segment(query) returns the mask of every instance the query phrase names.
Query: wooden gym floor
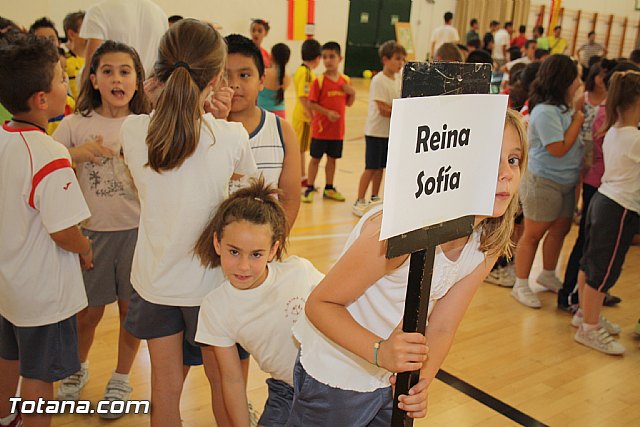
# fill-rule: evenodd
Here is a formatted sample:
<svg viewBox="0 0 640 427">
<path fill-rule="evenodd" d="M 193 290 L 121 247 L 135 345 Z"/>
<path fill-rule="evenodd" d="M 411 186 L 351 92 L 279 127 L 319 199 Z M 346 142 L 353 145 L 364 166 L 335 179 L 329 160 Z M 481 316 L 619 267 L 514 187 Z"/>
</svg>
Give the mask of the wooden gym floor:
<svg viewBox="0 0 640 427">
<path fill-rule="evenodd" d="M 573 339 L 575 330 L 570 324 L 570 316 L 556 309 L 555 293 L 541 292 L 543 309 L 535 310 L 522 306 L 511 297 L 509 289 L 483 283 L 464 319 L 442 369 L 544 424 L 555 426 L 640 426 L 640 344 L 631 334 L 640 315 L 640 247 L 631 247 L 623 273 L 612 293 L 624 299 L 618 307 L 604 309 L 604 315 L 624 328 L 619 340 L 628 348 L 624 357 L 608 356 L 577 344 Z M 327 271 L 338 256 L 349 232 L 358 219 L 350 213 L 356 195 L 359 176 L 364 166 L 364 122 L 367 114 L 368 80 L 352 79 L 357 91 L 356 103 L 347 111 L 344 157 L 338 161 L 335 185 L 348 198 L 345 203 L 323 200 L 320 195 L 311 205 L 303 204 L 291 236 L 289 253 L 308 258 L 323 272 Z M 500 413 L 436 379 L 430 388 L 428 418 L 415 422 L 415 426 L 513 426 L 518 424 Z M 90 356 L 90 380 L 80 397 L 95 402 L 102 398 L 105 386 L 115 366 L 118 325 L 117 307 L 112 303 L 99 327 Z M 182 399 L 182 416 L 185 427 L 214 426 L 210 406 L 209 387 L 202 367 L 193 368 L 186 381 Z M 148 425 L 148 415 L 127 415 L 116 421 L 103 421 L 96 415 L 64 415 L 54 417 L 53 426 L 108 426 L 118 427 Z M 144 341 L 131 372 L 132 399 L 148 399 L 150 395 L 150 362 Z M 247 394 L 256 409 L 261 409 L 267 393 L 265 376 L 252 361 Z M 575 240 L 577 230 L 574 226 L 565 243 L 558 270 L 562 278 L 566 260 Z M 290 87 L 286 99 L 289 118 L 296 98 Z M 538 255 L 531 277 L 535 278 L 541 267 Z M 324 186 L 324 172 L 321 167 L 316 186 Z"/>
</svg>

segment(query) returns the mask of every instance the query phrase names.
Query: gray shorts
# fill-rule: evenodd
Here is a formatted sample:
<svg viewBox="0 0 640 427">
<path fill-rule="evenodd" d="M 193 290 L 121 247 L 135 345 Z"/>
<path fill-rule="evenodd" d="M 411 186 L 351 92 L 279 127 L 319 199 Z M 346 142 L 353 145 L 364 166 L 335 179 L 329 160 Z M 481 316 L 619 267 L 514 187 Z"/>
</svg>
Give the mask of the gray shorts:
<svg viewBox="0 0 640 427">
<path fill-rule="evenodd" d="M 391 386 L 370 392 L 360 392 L 335 388 L 319 382 L 309 375 L 302 366 L 298 358 L 294 367 L 294 398 L 291 412 L 287 426 L 306 427 L 315 426 L 388 427 L 391 423 L 393 403 Z"/>
<path fill-rule="evenodd" d="M 187 342 L 194 346 L 199 346 L 195 341 L 195 335 L 197 327 L 200 306 L 170 306 L 157 304 L 144 300 L 138 293 L 134 291 L 130 301 L 128 310 L 124 325 L 126 330 L 131 333 L 134 337 L 145 340 L 164 337 L 174 335 L 180 332 L 184 332 L 184 336 Z"/>
<path fill-rule="evenodd" d="M 56 323 L 35 327 L 17 327 L 0 315 L 0 358 L 7 360 L 19 360 L 20 375 L 26 378 L 39 380 L 50 383 L 63 379 L 80 370 L 80 363 L 78 346 L 77 323 L 75 315 Z"/>
<path fill-rule="evenodd" d="M 263 412 L 257 424 L 265 427 L 284 427 L 288 421 L 293 401 L 294 391 L 290 385 L 282 381 L 270 378 L 266 380 L 268 388 L 268 395 Z"/>
<path fill-rule="evenodd" d="M 83 277 L 89 306 L 93 307 L 106 305 L 118 300 L 128 301 L 131 297 L 133 290 L 130 280 L 133 256 L 137 238 L 138 228 L 130 230 L 102 232 L 83 229 L 84 234 L 92 240 L 94 269 L 88 270 L 83 270 Z"/>
<path fill-rule="evenodd" d="M 559 218 L 572 218 L 574 213 L 576 202 L 575 184 L 567 185 L 557 183 L 551 180 L 534 175 L 527 171 L 520 187 L 520 196 L 523 208 L 524 217 L 530 220 L 540 222 L 552 222 Z"/>
</svg>

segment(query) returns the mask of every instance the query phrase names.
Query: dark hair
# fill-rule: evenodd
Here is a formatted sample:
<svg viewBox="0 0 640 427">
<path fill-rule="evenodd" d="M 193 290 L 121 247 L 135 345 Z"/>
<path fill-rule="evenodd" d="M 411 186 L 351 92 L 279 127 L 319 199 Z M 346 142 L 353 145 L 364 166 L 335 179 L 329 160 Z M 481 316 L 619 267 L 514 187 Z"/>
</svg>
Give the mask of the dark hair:
<svg viewBox="0 0 640 427">
<path fill-rule="evenodd" d="M 595 81 L 597 76 L 604 72 L 600 63 L 596 63 L 589 68 L 587 76 L 584 82 L 584 87 L 585 91 L 590 92 L 595 89 Z"/>
<path fill-rule="evenodd" d="M 76 11 L 78 12 L 73 12 L 66 15 L 63 21 L 63 30 L 66 37 L 69 30 L 72 30 L 76 32 L 79 32 L 83 20 L 85 15 L 85 11 Z"/>
<path fill-rule="evenodd" d="M 505 21 L 504 27 L 505 29 L 509 27 L 513 27 L 513 23 L 511 21 L 507 21 L 506 23 Z"/>
<path fill-rule="evenodd" d="M 640 49 L 635 49 L 630 53 L 629 58 L 629 60 L 634 63 L 636 64 L 640 64 Z"/>
<path fill-rule="evenodd" d="M 282 103 L 284 99 L 284 79 L 286 72 L 286 66 L 289 61 L 291 52 L 289 47 L 283 43 L 278 43 L 273 45 L 271 49 L 271 56 L 272 62 L 278 66 L 278 80 L 279 88 L 276 95 L 276 100 L 278 104 Z"/>
<path fill-rule="evenodd" d="M 341 48 L 338 42 L 331 41 L 322 45 L 321 51 L 329 50 L 335 52 L 339 55 L 341 55 Z"/>
<path fill-rule="evenodd" d="M 9 19 L 0 16 L 0 34 L 1 34 L 9 32 L 22 32 L 20 28 L 16 23 Z"/>
<path fill-rule="evenodd" d="M 466 45 L 458 43 L 457 45 L 456 43 L 457 48 L 462 52 L 468 52 L 468 47 Z"/>
<path fill-rule="evenodd" d="M 394 54 L 400 54 L 406 56 L 407 54 L 406 49 L 402 45 L 398 43 L 394 40 L 389 40 L 380 45 L 378 52 L 381 61 L 383 57 L 391 59 Z"/>
<path fill-rule="evenodd" d="M 518 59 L 522 56 L 522 52 L 521 49 L 517 46 L 513 46 L 508 49 L 508 51 L 510 60 L 514 60 Z"/>
<path fill-rule="evenodd" d="M 593 55 L 595 56 L 590 57 L 588 63 L 588 67 L 591 68 L 594 64 L 599 63 L 603 60 L 603 57 L 598 55 Z"/>
<path fill-rule="evenodd" d="M 263 77 L 265 68 L 263 59 L 259 48 L 254 44 L 252 40 L 239 34 L 229 34 L 225 39 L 227 46 L 227 54 L 239 54 L 252 59 L 257 69 L 259 77 Z"/>
<path fill-rule="evenodd" d="M 601 62 L 601 67 L 607 71 L 604 78 L 605 87 L 609 88 L 610 80 L 615 72 L 622 72 L 630 70 L 635 71 L 640 71 L 640 67 L 633 63 L 628 61 L 608 60 L 606 59 Z"/>
<path fill-rule="evenodd" d="M 490 44 L 494 42 L 494 38 L 492 34 L 489 32 L 488 32 L 484 35 L 483 40 L 484 50 L 491 51 Z"/>
<path fill-rule="evenodd" d="M 519 28 L 519 33 L 523 34 L 526 33 L 526 26 L 524 25 L 520 25 Z"/>
<path fill-rule="evenodd" d="M 600 130 L 601 134 L 605 132 L 618 121 L 620 114 L 635 104 L 640 94 L 640 71 L 631 69 L 624 71 L 617 71 L 612 74 L 608 91 L 606 106 L 606 119 L 604 125 Z"/>
<path fill-rule="evenodd" d="M 154 72 L 158 80 L 165 84 L 156 104 L 155 113 L 151 118 L 146 139 L 148 150 L 148 164 L 156 173 L 177 168 L 189 157 L 193 154 L 199 142 L 202 119 L 201 108 L 201 94 L 213 79 L 223 71 L 226 57 L 226 48 L 223 38 L 212 26 L 194 19 L 183 19 L 170 27 L 163 36 L 158 49 L 158 56 L 154 68 Z"/>
<path fill-rule="evenodd" d="M 251 27 L 252 26 L 256 24 L 261 25 L 265 28 L 265 29 L 268 34 L 270 27 L 269 23 L 265 20 L 257 18 L 256 19 L 252 19 Z"/>
<path fill-rule="evenodd" d="M 110 40 L 106 40 L 95 51 L 89 65 L 89 74 L 94 76 L 97 72 L 102 58 L 105 54 L 114 53 L 123 53 L 127 54 L 131 57 L 136 75 L 136 91 L 129 103 L 129 109 L 132 114 L 141 114 L 151 112 L 151 105 L 144 91 L 144 69 L 139 56 L 135 49 L 125 44 Z M 86 118 L 90 113 L 102 105 L 101 93 L 96 89 L 89 78 L 84 78 L 82 82 L 76 106 L 76 111 Z"/>
<path fill-rule="evenodd" d="M 536 31 L 539 35 L 543 35 L 544 33 L 544 27 L 542 26 L 538 26 L 536 27 L 535 28 L 535 33 Z"/>
<path fill-rule="evenodd" d="M 478 23 L 478 20 L 475 18 L 474 18 L 470 20 L 470 26 L 472 26 Z"/>
<path fill-rule="evenodd" d="M 31 34 L 12 33 L 0 39 L 0 103 L 12 114 L 21 113 L 30 111 L 29 100 L 36 92 L 50 92 L 54 73 L 54 69 L 60 60 L 57 50 L 50 41 L 35 36 Z"/>
<path fill-rule="evenodd" d="M 491 28 L 493 26 L 499 26 L 500 22 L 495 20 L 492 20 L 490 23 Z"/>
<path fill-rule="evenodd" d="M 530 39 L 525 41 L 524 48 L 527 49 L 529 48 L 531 44 L 537 44 L 537 41 L 533 39 Z"/>
<path fill-rule="evenodd" d="M 484 50 L 480 49 L 472 52 L 468 55 L 466 62 L 469 63 L 485 63 L 492 64 L 493 62 L 492 58 L 490 53 Z"/>
<path fill-rule="evenodd" d="M 590 36 L 595 35 L 595 31 L 591 31 L 588 33 L 588 37 L 592 37 Z"/>
<path fill-rule="evenodd" d="M 513 65 L 509 71 L 509 84 L 510 86 L 514 86 L 517 82 L 519 82 L 522 76 L 522 74 L 526 68 L 527 64 L 525 64 L 521 62 L 514 64 Z"/>
<path fill-rule="evenodd" d="M 520 74 L 518 81 L 513 84 L 509 96 L 511 103 L 511 107 L 518 110 L 523 107 L 525 102 L 528 98 L 531 84 L 535 79 L 542 63 L 539 62 L 534 62 L 527 65 Z"/>
<path fill-rule="evenodd" d="M 577 66 L 570 57 L 562 54 L 557 54 L 550 57 L 543 61 L 537 76 L 531 86 L 529 101 L 529 108 L 531 112 L 539 103 L 545 103 L 561 107 L 568 111 L 570 100 L 567 99 L 567 91 L 573 83 L 578 75 Z"/>
<path fill-rule="evenodd" d="M 466 45 L 472 47 L 476 49 L 480 49 L 481 45 L 481 41 L 478 39 L 472 39 L 467 41 Z"/>
<path fill-rule="evenodd" d="M 462 52 L 458 48 L 456 44 L 452 43 L 443 43 L 436 51 L 434 60 L 438 61 L 455 62 L 464 62 L 464 57 Z"/>
<path fill-rule="evenodd" d="M 173 24 L 185 18 L 182 17 L 184 16 L 178 15 L 173 15 L 169 17 L 168 18 L 168 22 L 171 24 Z"/>
<path fill-rule="evenodd" d="M 444 15 L 444 21 L 447 22 L 451 21 L 453 18 L 453 13 L 451 12 L 446 12 Z"/>
<path fill-rule="evenodd" d="M 307 39 L 302 43 L 301 50 L 301 57 L 303 61 L 310 61 L 314 60 L 320 56 L 321 56 L 321 45 L 317 40 L 313 39 Z"/>
<path fill-rule="evenodd" d="M 557 25 L 554 27 L 554 31 L 563 28 L 559 25 Z"/>
<path fill-rule="evenodd" d="M 29 29 L 29 33 L 34 34 L 37 29 L 44 28 L 49 28 L 53 29 L 55 33 L 57 38 L 59 38 L 59 34 L 56 28 L 54 23 L 48 18 L 46 17 L 42 17 L 34 22 L 30 27 Z"/>
<path fill-rule="evenodd" d="M 214 234 L 221 240 L 226 226 L 236 221 L 245 221 L 258 225 L 268 224 L 273 232 L 271 246 L 277 242 L 281 242 L 275 254 L 275 259 L 280 260 L 286 251 L 286 239 L 289 227 L 284 210 L 278 200 L 279 190 L 265 183 L 264 178 L 252 180 L 251 185 L 235 192 L 218 207 L 214 215 L 201 234 L 194 247 L 194 253 L 199 259 L 203 267 L 214 268 L 220 265 L 220 256 L 216 253 L 213 242 Z"/>
<path fill-rule="evenodd" d="M 549 55 L 549 50 L 547 49 L 537 48 L 535 51 L 534 55 L 534 59 L 539 60 L 548 55 Z"/>
</svg>

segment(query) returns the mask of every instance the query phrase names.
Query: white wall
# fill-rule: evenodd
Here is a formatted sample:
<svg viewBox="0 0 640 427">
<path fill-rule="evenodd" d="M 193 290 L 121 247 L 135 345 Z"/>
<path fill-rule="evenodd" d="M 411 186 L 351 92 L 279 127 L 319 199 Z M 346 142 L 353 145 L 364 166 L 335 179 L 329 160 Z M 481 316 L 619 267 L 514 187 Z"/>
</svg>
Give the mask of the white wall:
<svg viewBox="0 0 640 427">
<path fill-rule="evenodd" d="M 434 29 L 443 24 L 443 17 L 446 12 L 450 12 L 455 13 L 457 0 L 438 0 L 434 1 L 422 0 L 413 0 L 412 4 L 411 19 L 416 55 L 416 60 L 424 61 L 427 53 L 430 49 L 431 41 L 431 35 Z M 465 36 L 462 31 L 461 37 Z"/>
</svg>

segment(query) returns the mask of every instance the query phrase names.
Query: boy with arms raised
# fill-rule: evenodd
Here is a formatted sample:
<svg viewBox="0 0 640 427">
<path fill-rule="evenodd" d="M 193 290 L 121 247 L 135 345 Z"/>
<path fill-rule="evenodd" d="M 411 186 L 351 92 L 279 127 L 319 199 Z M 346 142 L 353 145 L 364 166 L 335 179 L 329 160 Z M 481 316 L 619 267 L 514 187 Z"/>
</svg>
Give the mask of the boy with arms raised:
<svg viewBox="0 0 640 427">
<path fill-rule="evenodd" d="M 405 48 L 391 39 L 381 45 L 379 49 L 379 55 L 384 69 L 372 78 L 370 86 L 368 113 L 365 125 L 365 169 L 360 178 L 358 193 L 358 197 L 351 211 L 357 216 L 361 217 L 366 211 L 370 207 L 381 202 L 379 192 L 386 165 L 389 137 L 391 111 L 393 99 L 400 98 L 402 81 L 399 73 L 404 65 L 406 54 Z M 364 197 L 370 182 L 372 186 L 371 197 L 368 202 Z"/>
<path fill-rule="evenodd" d="M 293 227 L 300 205 L 298 178 L 301 176 L 299 155 L 295 132 L 289 123 L 256 105 L 258 94 L 263 89 L 264 65 L 259 48 L 248 38 L 237 34 L 233 34 L 226 37 L 228 53 L 226 68 L 229 85 L 234 91 L 228 120 L 242 123 L 249 136 L 249 141 L 257 167 L 267 183 L 281 190 L 279 199 L 285 211 L 289 227 Z"/>
<path fill-rule="evenodd" d="M 340 201 L 345 201 L 344 196 L 336 190 L 333 184 L 337 159 L 342 156 L 346 106 L 351 106 L 355 99 L 355 91 L 351 85 L 349 78 L 338 71 L 338 67 L 342 59 L 340 45 L 335 42 L 327 42 L 322 47 L 322 56 L 325 72 L 313 82 L 309 95 L 310 107 L 313 112 L 312 125 L 312 137 L 310 151 L 311 158 L 308 173 L 308 186 L 302 197 L 302 202 L 309 203 L 313 202 L 314 185 L 318 170 L 319 163 L 325 153 L 327 157 L 327 162 L 325 168 L 325 188 L 323 194 L 324 198 Z"/>
<path fill-rule="evenodd" d="M 21 34 L 9 40 L 0 41 L 0 101 L 12 114 L 11 120 L 5 123 L 0 131 L 0 207 L 0 239 L 2 246 L 0 253 L 0 297 L 0 423 L 19 425 L 15 414 L 9 414 L 9 397 L 15 394 L 19 372 L 22 377 L 21 396 L 24 400 L 53 399 L 53 383 L 80 369 L 77 341 L 76 313 L 88 305 L 77 253 L 84 268 L 92 268 L 92 253 L 90 241 L 83 236 L 77 224 L 90 216 L 71 165 L 70 156 L 66 148 L 45 134 L 48 120 L 61 114 L 65 106 L 67 89 L 57 50 L 50 41 Z M 24 416 L 25 425 L 50 425 L 51 418 L 49 414 Z"/>
</svg>

